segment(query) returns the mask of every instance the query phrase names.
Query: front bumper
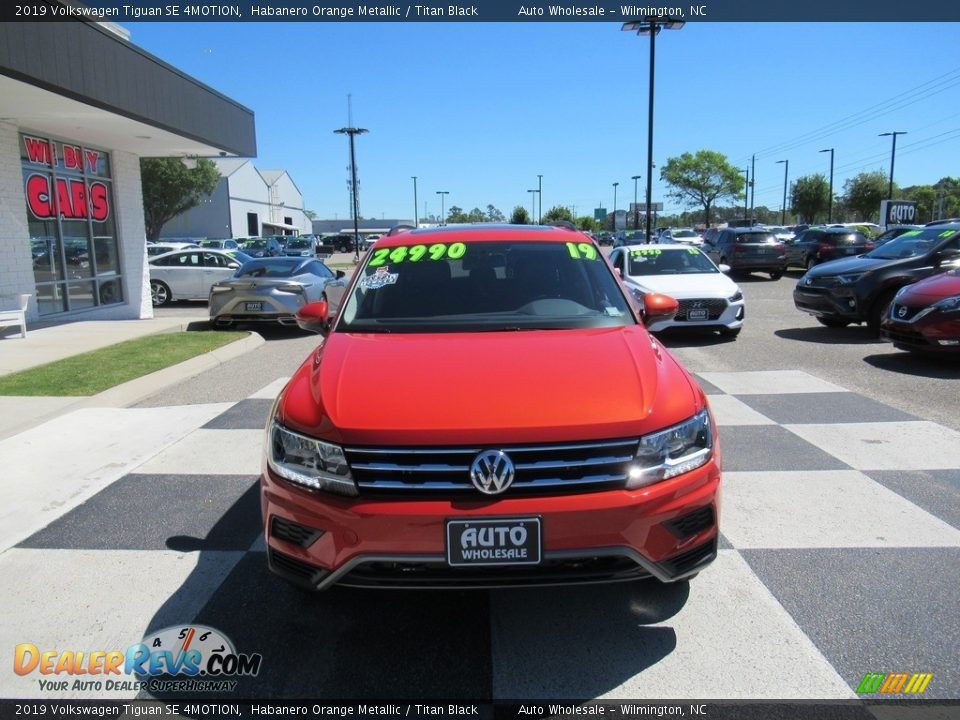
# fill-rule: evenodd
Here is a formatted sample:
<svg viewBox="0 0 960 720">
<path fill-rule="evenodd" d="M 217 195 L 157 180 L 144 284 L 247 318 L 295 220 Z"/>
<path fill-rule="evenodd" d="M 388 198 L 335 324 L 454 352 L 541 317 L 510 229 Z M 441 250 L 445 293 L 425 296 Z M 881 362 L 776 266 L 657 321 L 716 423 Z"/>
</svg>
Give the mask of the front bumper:
<svg viewBox="0 0 960 720">
<path fill-rule="evenodd" d="M 859 309 L 859 302 L 852 286 L 838 286 L 829 288 L 802 285 L 803 278 L 794 289 L 793 296 L 794 302 L 797 309 L 815 316 L 842 319 L 851 322 L 862 322 L 863 316 Z"/>
<path fill-rule="evenodd" d="M 894 315 L 897 306 L 894 302 L 891 306 L 891 311 L 881 324 L 880 335 L 883 340 L 893 343 L 895 347 L 903 350 L 936 353 L 960 354 L 960 317 L 945 317 L 942 313 L 934 312 L 915 322 L 898 320 Z"/>
<path fill-rule="evenodd" d="M 265 471 L 261 478 L 261 501 L 270 569 L 296 584 L 319 591 L 335 584 L 366 587 L 443 588 L 525 586 L 617 581 L 652 577 L 668 583 L 690 577 L 715 559 L 718 533 L 720 471 L 716 455 L 704 467 L 639 490 L 613 490 L 565 495 L 508 498 L 494 501 L 457 499 L 401 500 L 370 498 L 348 498 L 304 491 Z M 446 563 L 445 520 L 476 518 L 519 518 L 534 516 L 541 519 L 543 560 L 536 566 L 452 567 Z"/>
<path fill-rule="evenodd" d="M 726 305 L 719 313 L 713 310 L 708 309 L 708 318 L 703 320 L 692 320 L 688 319 L 687 311 L 683 308 L 684 301 L 680 299 L 681 311 L 673 319 L 651 323 L 647 329 L 652 332 L 657 332 L 671 328 L 702 328 L 714 330 L 721 329 L 736 329 L 742 327 L 745 317 L 745 302 L 742 300 L 731 302 L 725 299 L 720 300 Z"/>
</svg>

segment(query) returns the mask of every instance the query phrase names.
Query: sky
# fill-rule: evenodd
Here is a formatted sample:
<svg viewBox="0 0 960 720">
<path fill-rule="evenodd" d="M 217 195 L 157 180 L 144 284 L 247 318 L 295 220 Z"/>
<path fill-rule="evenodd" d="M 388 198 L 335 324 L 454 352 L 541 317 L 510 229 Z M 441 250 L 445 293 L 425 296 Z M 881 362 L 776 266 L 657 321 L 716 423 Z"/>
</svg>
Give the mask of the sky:
<svg viewBox="0 0 960 720">
<path fill-rule="evenodd" d="M 620 30 L 620 23 L 273 23 L 129 23 L 132 42 L 255 112 L 259 169 L 286 169 L 318 218 L 349 218 L 348 139 L 332 131 L 348 124 L 348 94 L 351 99 L 353 125 L 370 131 L 355 140 L 362 218 L 413 218 L 416 175 L 419 215 L 440 213 L 442 190 L 446 209 L 494 206 L 508 216 L 517 204 L 529 209 L 541 174 L 543 213 L 556 205 L 572 207 L 578 216 L 613 207 L 615 181 L 618 209 L 633 201 L 636 174 L 639 201 L 645 200 L 649 38 Z M 895 180 L 898 185 L 931 184 L 945 176 L 960 176 L 960 44 L 955 23 L 720 23 L 700 22 L 660 34 L 656 44 L 654 163 L 701 149 L 717 150 L 742 169 L 756 156 L 756 205 L 781 208 L 785 161 L 789 160 L 789 179 L 829 171 L 829 154 L 817 151 L 835 147 L 834 189 L 839 195 L 846 179 L 865 171 L 890 172 L 891 139 L 880 132 L 907 131 L 897 138 Z M 654 168 L 653 201 L 678 211 Z"/>
</svg>

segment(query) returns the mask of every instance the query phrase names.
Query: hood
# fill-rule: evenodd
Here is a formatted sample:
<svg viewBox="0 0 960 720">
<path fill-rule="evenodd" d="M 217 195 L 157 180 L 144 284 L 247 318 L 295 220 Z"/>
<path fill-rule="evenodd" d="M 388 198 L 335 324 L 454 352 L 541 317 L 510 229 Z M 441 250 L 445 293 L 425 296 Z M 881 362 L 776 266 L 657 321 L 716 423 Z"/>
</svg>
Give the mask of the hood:
<svg viewBox="0 0 960 720">
<path fill-rule="evenodd" d="M 738 291 L 738 286 L 726 275 L 722 273 L 703 273 L 701 274 L 687 274 L 648 276 L 629 276 L 628 283 L 643 289 L 666 294 L 678 299 L 713 297 L 719 297 L 728 298 Z"/>
<path fill-rule="evenodd" d="M 426 334 L 351 334 L 334 332 L 289 381 L 280 408 L 281 422 L 306 434 L 346 444 L 371 445 L 447 445 L 469 443 L 516 443 L 561 442 L 634 436 L 674 424 L 689 417 L 703 406 L 687 375 L 667 350 L 638 325 L 604 329 Z"/>
<path fill-rule="evenodd" d="M 907 286 L 897 300 L 900 304 L 917 307 L 930 305 L 948 297 L 960 295 L 960 275 L 951 273 L 946 273 L 933 276 Z"/>
<path fill-rule="evenodd" d="M 813 278 L 824 277 L 865 272 L 881 266 L 887 266 L 901 261 L 896 260 L 877 258 L 869 258 L 865 256 L 858 256 L 829 261 L 815 266 L 806 272 L 806 276 Z"/>
</svg>

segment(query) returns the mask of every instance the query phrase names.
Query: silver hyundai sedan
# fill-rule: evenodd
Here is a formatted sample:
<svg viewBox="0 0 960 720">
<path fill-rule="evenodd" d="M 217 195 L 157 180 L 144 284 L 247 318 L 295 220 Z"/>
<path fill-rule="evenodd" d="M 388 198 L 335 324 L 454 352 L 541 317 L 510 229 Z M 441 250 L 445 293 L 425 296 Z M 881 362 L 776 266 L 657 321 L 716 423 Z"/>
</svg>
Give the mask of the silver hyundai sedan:
<svg viewBox="0 0 960 720">
<path fill-rule="evenodd" d="M 242 265 L 231 278 L 218 282 L 211 287 L 209 297 L 209 315 L 213 327 L 226 327 L 237 323 L 262 322 L 296 325 L 295 314 L 306 303 L 325 300 L 329 303 L 331 315 L 338 310 L 346 288 L 346 280 L 344 271 L 333 271 L 319 260 L 300 257 L 274 257 L 254 259 Z"/>
</svg>

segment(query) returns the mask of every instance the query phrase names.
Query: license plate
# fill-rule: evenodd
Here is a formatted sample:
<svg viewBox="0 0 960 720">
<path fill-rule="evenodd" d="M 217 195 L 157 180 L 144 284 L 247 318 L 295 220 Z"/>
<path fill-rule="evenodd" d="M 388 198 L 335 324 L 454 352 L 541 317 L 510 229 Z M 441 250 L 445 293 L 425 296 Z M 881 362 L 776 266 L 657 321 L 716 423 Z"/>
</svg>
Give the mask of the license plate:
<svg viewBox="0 0 960 720">
<path fill-rule="evenodd" d="M 491 519 L 448 520 L 446 524 L 446 545 L 447 561 L 450 566 L 484 566 L 535 565 L 541 562 L 541 518 L 498 518 Z"/>
<path fill-rule="evenodd" d="M 691 321 L 708 320 L 708 309 L 690 309 L 687 313 L 687 319 Z"/>
<path fill-rule="evenodd" d="M 246 302 L 245 305 L 245 311 L 262 311 L 263 307 L 263 302 Z"/>
</svg>

